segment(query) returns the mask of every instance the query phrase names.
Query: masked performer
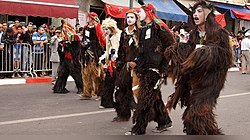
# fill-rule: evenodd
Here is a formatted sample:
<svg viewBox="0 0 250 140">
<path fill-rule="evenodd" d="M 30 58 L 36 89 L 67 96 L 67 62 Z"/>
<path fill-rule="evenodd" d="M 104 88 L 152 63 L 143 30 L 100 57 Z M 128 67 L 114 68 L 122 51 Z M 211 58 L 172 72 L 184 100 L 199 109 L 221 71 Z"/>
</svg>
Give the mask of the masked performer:
<svg viewBox="0 0 250 140">
<path fill-rule="evenodd" d="M 229 33 L 219 25 L 215 20 L 212 5 L 208 5 L 205 1 L 198 1 L 192 8 L 192 14 L 193 21 L 196 26 L 196 28 L 191 32 L 189 41 L 185 48 L 182 45 L 180 49 L 172 49 L 167 50 L 167 59 L 171 62 L 169 67 L 175 67 L 174 70 L 178 70 L 173 74 L 177 81 L 175 89 L 175 93 L 171 95 L 166 107 L 169 109 L 173 108 L 175 109 L 179 100 L 181 103 L 181 107 L 186 107 L 183 116 L 184 132 L 189 135 L 215 135 L 222 134 L 221 130 L 218 127 L 213 109 L 217 103 L 217 100 L 224 85 L 228 69 L 233 63 L 232 50 L 229 44 Z"/>
<path fill-rule="evenodd" d="M 84 33 L 83 44 L 84 48 L 83 55 L 83 69 L 82 73 L 83 83 L 84 90 L 82 95 L 80 95 L 81 99 L 87 100 L 91 98 L 94 94 L 95 95 L 99 96 L 99 91 L 102 80 L 101 76 L 100 78 L 101 72 L 101 65 L 98 64 L 99 60 L 99 58 L 102 54 L 103 50 L 102 48 L 105 44 L 105 37 L 102 31 L 100 21 L 97 14 L 93 12 L 92 12 L 88 14 L 88 20 L 89 18 L 88 24 L 85 28 Z"/>
<path fill-rule="evenodd" d="M 139 52 L 138 48 L 138 44 L 139 40 L 138 38 L 139 34 L 137 26 L 137 12 L 134 10 L 129 10 L 126 14 L 126 27 L 122 33 L 121 35 L 120 44 L 118 52 L 117 65 L 116 63 L 117 69 L 117 75 L 115 84 L 114 101 L 114 106 L 116 110 L 117 116 L 112 120 L 116 122 L 123 121 L 127 121 L 130 119 L 131 115 L 132 104 L 134 103 L 133 100 L 132 81 L 133 83 L 133 71 L 134 70 L 129 67 L 128 62 L 134 61 Z"/>
<path fill-rule="evenodd" d="M 73 78 L 75 82 L 76 86 L 78 90 L 77 92 L 78 94 L 82 93 L 83 89 L 83 85 L 81 73 L 81 65 L 79 60 L 80 50 L 80 40 L 78 36 L 73 29 L 69 24 L 63 24 L 62 32 L 63 40 L 64 41 L 59 42 L 58 51 L 60 62 L 58 70 L 58 78 L 53 88 L 54 92 L 55 93 L 64 94 L 70 92 L 64 87 L 66 87 L 67 79 L 70 74 Z"/>
<path fill-rule="evenodd" d="M 122 31 L 117 28 L 117 22 L 114 20 L 110 18 L 106 18 L 102 23 L 102 28 L 105 33 L 106 37 L 106 50 L 104 54 L 100 59 L 101 60 L 105 59 L 105 76 L 100 93 L 101 97 L 101 104 L 99 107 L 100 109 L 105 108 L 113 108 L 113 94 L 115 85 L 115 81 L 116 73 L 115 74 L 116 68 L 116 59 L 118 56 L 119 41 L 120 41 L 121 32 Z"/>
<path fill-rule="evenodd" d="M 163 76 L 166 70 L 165 66 L 167 66 L 166 61 L 164 54 L 165 49 L 175 43 L 175 40 L 169 29 L 165 23 L 159 19 L 156 15 L 156 10 L 152 4 L 147 4 L 140 9 L 140 21 L 145 20 L 146 26 L 142 28 L 139 41 L 139 55 L 137 58 L 136 63 L 130 61 L 129 64 L 133 69 L 134 66 L 136 71 L 139 75 L 140 80 L 139 89 L 138 102 L 136 106 L 133 118 L 133 123 L 135 123 L 131 131 L 125 133 L 125 135 L 142 135 L 146 133 L 146 129 L 148 122 L 153 121 L 157 122 L 158 126 L 151 131 L 159 133 L 165 131 L 172 126 L 172 122 L 168 114 L 168 112 L 164 111 L 164 104 L 160 90 L 161 86 L 164 76 Z"/>
</svg>

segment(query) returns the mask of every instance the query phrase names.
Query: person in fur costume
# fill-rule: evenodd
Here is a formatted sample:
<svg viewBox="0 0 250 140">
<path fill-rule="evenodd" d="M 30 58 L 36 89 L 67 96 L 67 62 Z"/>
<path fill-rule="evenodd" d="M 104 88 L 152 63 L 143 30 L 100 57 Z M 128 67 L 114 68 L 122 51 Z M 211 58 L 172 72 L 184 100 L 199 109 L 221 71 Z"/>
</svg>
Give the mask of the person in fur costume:
<svg viewBox="0 0 250 140">
<path fill-rule="evenodd" d="M 92 12 L 88 14 L 88 24 L 86 27 L 85 25 L 83 42 L 84 50 L 82 54 L 83 56 L 83 68 L 82 72 L 83 84 L 84 90 L 82 95 L 80 95 L 80 99 L 85 100 L 90 100 L 92 96 L 97 95 L 99 98 L 99 92 L 102 80 L 100 76 L 101 65 L 98 64 L 99 60 L 99 58 L 102 54 L 104 45 L 105 45 L 105 38 L 102 30 L 101 27 L 100 21 L 97 14 L 93 12 Z"/>
<path fill-rule="evenodd" d="M 62 31 L 63 41 L 59 42 L 58 52 L 60 60 L 59 68 L 58 69 L 58 77 L 55 84 L 53 88 L 54 93 L 63 94 L 65 94 L 69 92 L 65 87 L 66 87 L 67 80 L 70 74 L 72 76 L 75 82 L 78 91 L 77 92 L 78 94 L 82 93 L 83 89 L 83 85 L 81 73 L 81 65 L 79 60 L 80 50 L 80 40 L 78 36 L 73 29 L 69 24 L 63 24 L 62 27 Z"/>
<path fill-rule="evenodd" d="M 217 100 L 224 85 L 228 69 L 233 65 L 233 60 L 232 49 L 229 44 L 229 33 L 219 25 L 215 20 L 213 12 L 213 6 L 208 4 L 204 0 L 199 0 L 192 8 L 192 17 L 196 28 L 191 32 L 188 44 L 183 45 L 178 48 L 169 48 L 166 52 L 167 62 L 171 62 L 170 67 L 176 72 L 172 72 L 176 81 L 175 88 L 175 93 L 172 94 L 166 106 L 167 109 L 176 108 L 177 103 L 180 101 L 181 107 L 186 107 L 182 117 L 184 126 L 184 132 L 188 135 L 216 135 L 223 134 L 215 119 L 214 109 L 217 103 Z"/>
<path fill-rule="evenodd" d="M 106 37 L 106 48 L 105 52 L 102 57 L 101 55 L 100 61 L 103 61 L 101 60 L 105 59 L 105 67 L 104 65 L 105 71 L 105 76 L 100 93 L 101 97 L 101 104 L 99 107 L 100 109 L 105 108 L 113 108 L 113 96 L 115 84 L 116 72 L 116 58 L 118 57 L 118 53 L 119 43 L 121 35 L 121 30 L 119 30 L 117 26 L 117 22 L 113 19 L 109 18 L 106 18 L 102 23 L 102 28 L 105 33 Z"/>
<path fill-rule="evenodd" d="M 133 93 L 132 89 L 133 75 L 134 74 L 133 69 L 130 68 L 128 64 L 129 62 L 134 61 L 139 52 L 138 46 L 139 40 L 139 30 L 137 26 L 137 22 L 138 18 L 137 13 L 135 10 L 131 9 L 126 14 L 125 23 L 126 27 L 121 34 L 120 45 L 118 51 L 118 56 L 116 65 L 117 75 L 115 84 L 114 99 L 114 107 L 116 111 L 117 115 L 113 120 L 113 122 L 126 121 L 130 120 L 131 114 L 132 106 L 134 103 Z"/>
<path fill-rule="evenodd" d="M 139 40 L 139 54 L 135 62 L 129 62 L 129 64 L 133 69 L 135 66 L 135 69 L 138 74 L 140 79 L 139 88 L 138 102 L 136 106 L 133 118 L 133 123 L 135 124 L 132 128 L 132 130 L 125 133 L 125 135 L 142 135 L 146 133 L 146 128 L 149 122 L 153 121 L 157 122 L 158 126 L 151 131 L 158 133 L 165 131 L 172 126 L 172 122 L 167 111 L 164 110 L 164 103 L 162 99 L 161 90 L 161 85 L 164 78 L 164 74 L 166 71 L 166 60 L 164 54 L 165 49 L 175 43 L 175 40 L 169 29 L 167 25 L 156 16 L 156 10 L 154 6 L 150 3 L 143 6 L 140 10 L 140 20 L 146 22 L 146 26 L 142 28 Z"/>
</svg>

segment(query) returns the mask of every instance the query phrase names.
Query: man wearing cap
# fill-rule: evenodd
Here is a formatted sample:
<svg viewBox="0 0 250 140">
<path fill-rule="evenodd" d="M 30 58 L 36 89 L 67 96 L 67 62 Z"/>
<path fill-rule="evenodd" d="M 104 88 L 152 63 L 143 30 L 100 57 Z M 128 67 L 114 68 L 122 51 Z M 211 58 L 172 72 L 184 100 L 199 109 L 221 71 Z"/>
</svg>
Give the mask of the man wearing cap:
<svg viewBox="0 0 250 140">
<path fill-rule="evenodd" d="M 164 54 L 165 49 L 175 43 L 175 40 L 167 25 L 160 19 L 156 15 L 156 10 L 154 6 L 150 3 L 143 6 L 140 10 L 139 16 L 141 21 L 145 21 L 146 26 L 142 28 L 139 40 L 139 55 L 136 60 L 136 62 L 129 62 L 130 67 L 135 68 L 135 70 L 138 74 L 140 79 L 139 90 L 138 103 L 137 103 L 133 118 L 133 123 L 135 123 L 131 131 L 125 133 L 125 135 L 142 135 L 146 133 L 146 128 L 149 122 L 154 120 L 158 125 L 155 129 L 151 130 L 156 133 L 160 133 L 167 130 L 167 128 L 172 127 L 172 122 L 167 111 L 164 108 L 164 103 L 162 99 L 161 90 L 161 85 L 165 78 L 166 66 Z"/>
<path fill-rule="evenodd" d="M 250 31 L 249 31 L 245 33 L 245 36 L 241 43 L 242 60 L 242 74 L 246 74 L 247 72 L 248 70 L 249 72 L 250 66 Z"/>
<path fill-rule="evenodd" d="M 102 48 L 104 47 L 105 43 L 102 30 L 101 31 L 101 26 L 100 21 L 97 14 L 91 11 L 88 15 L 88 25 L 84 27 L 84 32 L 82 41 L 83 43 L 83 69 L 82 73 L 84 90 L 82 95 L 80 95 L 81 99 L 85 100 L 89 99 L 94 95 L 100 96 L 99 95 L 99 91 L 102 79 L 100 77 L 101 66 L 99 64 L 98 66 L 99 58 L 102 54 Z M 95 85 L 94 87 L 92 86 Z"/>
</svg>

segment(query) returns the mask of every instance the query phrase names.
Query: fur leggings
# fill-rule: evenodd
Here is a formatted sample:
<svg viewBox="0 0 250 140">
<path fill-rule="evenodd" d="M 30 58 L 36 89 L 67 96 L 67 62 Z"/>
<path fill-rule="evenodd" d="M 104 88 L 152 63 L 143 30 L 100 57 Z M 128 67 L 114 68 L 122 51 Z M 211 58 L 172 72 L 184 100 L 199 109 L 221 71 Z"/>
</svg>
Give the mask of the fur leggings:
<svg viewBox="0 0 250 140">
<path fill-rule="evenodd" d="M 106 71 L 106 74 L 103 82 L 102 85 L 100 92 L 101 98 L 101 106 L 105 107 L 106 108 L 113 108 L 114 103 L 113 100 L 113 96 L 115 85 L 115 73 L 113 73 L 113 76 L 111 76 L 109 71 Z"/>
<path fill-rule="evenodd" d="M 193 89 L 187 107 L 184 112 L 182 119 L 183 119 L 184 129 L 183 131 L 188 135 L 221 135 L 222 133 L 220 128 L 218 128 L 218 125 L 216 121 L 214 112 L 213 110 L 216 104 L 218 96 L 222 87 L 218 82 L 217 86 L 215 86 L 203 89 L 201 88 L 197 88 L 197 87 Z"/>
<path fill-rule="evenodd" d="M 126 71 L 128 70 L 124 67 L 121 71 L 117 73 L 117 75 L 115 85 L 115 99 L 114 107 L 116 111 L 118 117 L 125 119 L 129 119 L 131 116 L 132 105 L 134 102 L 133 98 L 132 83 L 133 80 L 132 79 L 130 71 Z"/>
<path fill-rule="evenodd" d="M 142 135 L 146 133 L 146 128 L 149 122 L 153 121 L 157 122 L 159 127 L 163 126 L 171 122 L 171 120 L 168 114 L 169 113 L 164 110 L 164 102 L 163 102 L 161 93 L 160 89 L 154 89 L 154 87 L 157 82 L 160 78 L 159 74 L 153 71 L 149 70 L 145 72 L 145 73 L 140 79 L 140 81 L 138 101 L 135 112 L 133 118 L 133 123 L 135 123 L 135 124 L 132 128 L 132 132 L 138 135 Z"/>
<path fill-rule="evenodd" d="M 83 93 L 83 96 L 90 97 L 95 96 L 93 95 L 98 95 L 96 96 L 100 95 L 98 94 L 99 92 L 102 80 L 98 71 L 99 70 L 101 66 L 97 67 L 96 64 L 97 63 L 93 60 L 90 60 L 88 64 L 85 68 L 84 67 L 82 72 L 83 84 L 84 89 Z"/>
</svg>

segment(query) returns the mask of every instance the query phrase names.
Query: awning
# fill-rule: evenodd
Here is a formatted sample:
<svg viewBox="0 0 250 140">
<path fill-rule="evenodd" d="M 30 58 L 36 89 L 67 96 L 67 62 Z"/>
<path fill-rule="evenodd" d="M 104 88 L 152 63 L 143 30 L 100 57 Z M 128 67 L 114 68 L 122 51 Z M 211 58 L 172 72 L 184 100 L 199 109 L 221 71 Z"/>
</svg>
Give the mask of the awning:
<svg viewBox="0 0 250 140">
<path fill-rule="evenodd" d="M 104 7 L 106 14 L 107 15 L 111 15 L 112 17 L 119 18 L 125 18 L 126 13 L 129 9 L 130 5 L 130 0 L 102 0 L 105 4 L 105 9 Z M 133 8 L 138 10 L 139 12 L 139 9 L 141 6 L 137 1 L 133 0 Z"/>
<path fill-rule="evenodd" d="M 78 18 L 78 12 L 79 6 L 77 6 L 76 0 L 0 0 L 0 14 L 18 15 L 31 16 L 51 17 L 74 18 Z"/>
<path fill-rule="evenodd" d="M 190 9 L 190 7 L 194 5 L 196 2 L 197 1 L 191 0 L 177 0 L 177 2 L 178 2 L 188 9 L 189 11 Z"/>
<path fill-rule="evenodd" d="M 250 20 L 250 10 L 243 7 L 231 5 L 219 4 L 215 4 L 214 3 L 215 7 L 227 10 L 230 10 L 230 14 L 233 19 L 237 18 L 240 19 L 246 20 Z"/>
<path fill-rule="evenodd" d="M 150 3 L 154 5 L 157 11 L 157 16 L 162 19 L 176 21 L 183 22 L 187 22 L 188 20 L 188 15 L 183 11 L 182 10 L 180 7 L 178 7 L 173 0 L 144 0 L 144 3 Z"/>
</svg>

